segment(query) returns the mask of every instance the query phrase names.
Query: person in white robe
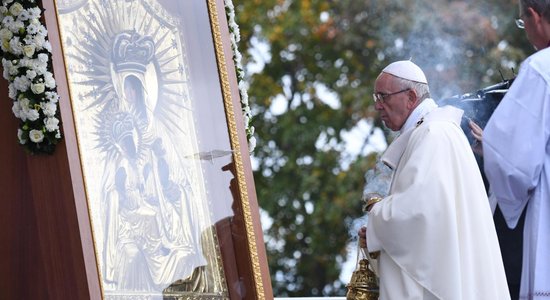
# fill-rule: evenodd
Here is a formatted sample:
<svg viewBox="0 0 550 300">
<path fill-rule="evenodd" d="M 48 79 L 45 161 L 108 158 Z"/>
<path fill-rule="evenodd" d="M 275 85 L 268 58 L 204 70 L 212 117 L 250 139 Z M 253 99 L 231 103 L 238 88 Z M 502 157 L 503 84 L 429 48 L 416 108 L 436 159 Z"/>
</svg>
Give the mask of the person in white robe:
<svg viewBox="0 0 550 300">
<path fill-rule="evenodd" d="M 451 106 L 439 108 L 429 96 L 429 90 L 426 78 L 421 69 L 410 61 L 400 61 L 391 64 L 382 71 L 375 83 L 375 107 L 386 127 L 401 133 L 383 154 L 382 159 L 394 172 L 389 195 L 369 203 L 367 226 L 359 231 L 361 242 L 371 253 L 380 252 L 377 266 L 380 279 L 380 300 L 409 299 L 482 300 L 491 299 L 505 300 L 510 298 L 492 216 L 480 172 L 469 144 L 460 126 L 462 111 Z"/>
<path fill-rule="evenodd" d="M 525 29 L 528 39 L 538 51 L 523 62 L 518 75 L 503 99 L 492 115 L 483 132 L 483 145 L 484 169 L 494 197 L 509 227 L 515 228 L 522 213 L 526 209 L 525 223 L 523 230 L 523 255 L 519 299 L 550 299 L 550 114 L 550 47 L 550 1 L 521 0 L 519 5 L 520 17 L 517 21 L 518 27 Z"/>
</svg>

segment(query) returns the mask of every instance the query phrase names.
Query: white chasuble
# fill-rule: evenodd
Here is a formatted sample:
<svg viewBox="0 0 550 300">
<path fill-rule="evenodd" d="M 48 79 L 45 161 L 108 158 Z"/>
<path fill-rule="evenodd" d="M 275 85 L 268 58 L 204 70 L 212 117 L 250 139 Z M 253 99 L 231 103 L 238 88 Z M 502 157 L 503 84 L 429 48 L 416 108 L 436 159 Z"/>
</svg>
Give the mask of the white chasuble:
<svg viewBox="0 0 550 300">
<path fill-rule="evenodd" d="M 369 252 L 379 251 L 380 300 L 421 299 L 469 300 L 510 299 L 493 219 L 480 173 L 470 146 L 460 127 L 461 110 L 451 107 L 435 108 L 415 127 L 403 132 L 389 147 L 381 159 L 395 170 L 389 196 L 378 203 L 369 212 L 367 230 L 367 245 Z"/>
</svg>

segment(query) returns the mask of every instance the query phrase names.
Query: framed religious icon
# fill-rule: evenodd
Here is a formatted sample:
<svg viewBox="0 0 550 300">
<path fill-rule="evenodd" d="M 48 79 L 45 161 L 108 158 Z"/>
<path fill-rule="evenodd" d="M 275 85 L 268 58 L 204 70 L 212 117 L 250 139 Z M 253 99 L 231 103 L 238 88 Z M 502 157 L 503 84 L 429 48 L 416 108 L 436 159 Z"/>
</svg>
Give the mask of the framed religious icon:
<svg viewBox="0 0 550 300">
<path fill-rule="evenodd" d="M 247 148 L 223 0 L 54 0 L 54 5 L 67 80 L 95 253 L 102 299 L 262 299 L 272 297 Z"/>
</svg>

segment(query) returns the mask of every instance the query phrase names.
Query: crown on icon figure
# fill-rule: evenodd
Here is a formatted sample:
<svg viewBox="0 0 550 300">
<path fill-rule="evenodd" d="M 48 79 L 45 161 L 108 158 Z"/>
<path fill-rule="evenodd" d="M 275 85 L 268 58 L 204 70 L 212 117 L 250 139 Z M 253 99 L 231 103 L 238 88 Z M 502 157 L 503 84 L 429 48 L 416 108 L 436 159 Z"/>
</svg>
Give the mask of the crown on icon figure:
<svg viewBox="0 0 550 300">
<path fill-rule="evenodd" d="M 112 60 L 114 64 L 115 71 L 119 72 L 122 71 L 137 71 L 143 73 L 145 72 L 147 66 L 153 58 L 155 51 L 155 44 L 151 36 L 143 36 L 135 31 L 131 30 L 129 31 L 125 31 L 120 33 L 115 37 L 112 50 Z"/>
</svg>

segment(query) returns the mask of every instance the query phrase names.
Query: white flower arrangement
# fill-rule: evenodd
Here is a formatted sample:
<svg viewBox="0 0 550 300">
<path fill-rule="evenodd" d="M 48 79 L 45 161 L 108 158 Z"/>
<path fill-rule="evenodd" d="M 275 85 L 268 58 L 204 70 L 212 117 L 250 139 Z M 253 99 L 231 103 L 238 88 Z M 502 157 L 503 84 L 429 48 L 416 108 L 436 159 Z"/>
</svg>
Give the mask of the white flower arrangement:
<svg viewBox="0 0 550 300">
<path fill-rule="evenodd" d="M 241 98 L 241 106 L 243 113 L 245 126 L 250 152 L 252 152 L 256 146 L 256 139 L 254 136 L 255 129 L 252 125 L 252 114 L 249 106 L 248 95 L 248 85 L 244 78 L 245 78 L 244 69 L 241 62 L 242 56 L 238 49 L 238 43 L 240 40 L 240 33 L 239 28 L 235 20 L 235 13 L 234 6 L 231 0 L 225 0 L 225 8 L 228 21 L 232 49 L 234 54 L 233 59 L 235 64 L 237 76 L 239 90 Z"/>
<path fill-rule="evenodd" d="M 12 112 L 21 120 L 17 135 L 20 144 L 33 154 L 44 153 L 51 153 L 55 150 L 55 146 L 61 138 L 58 104 L 59 97 L 56 91 L 56 83 L 51 71 L 51 45 L 47 38 L 47 30 L 40 20 L 42 12 L 35 0 L 3 0 L 0 9 L 0 42 L 3 71 L 3 77 L 9 82 L 8 95 L 13 101 Z"/>
</svg>

